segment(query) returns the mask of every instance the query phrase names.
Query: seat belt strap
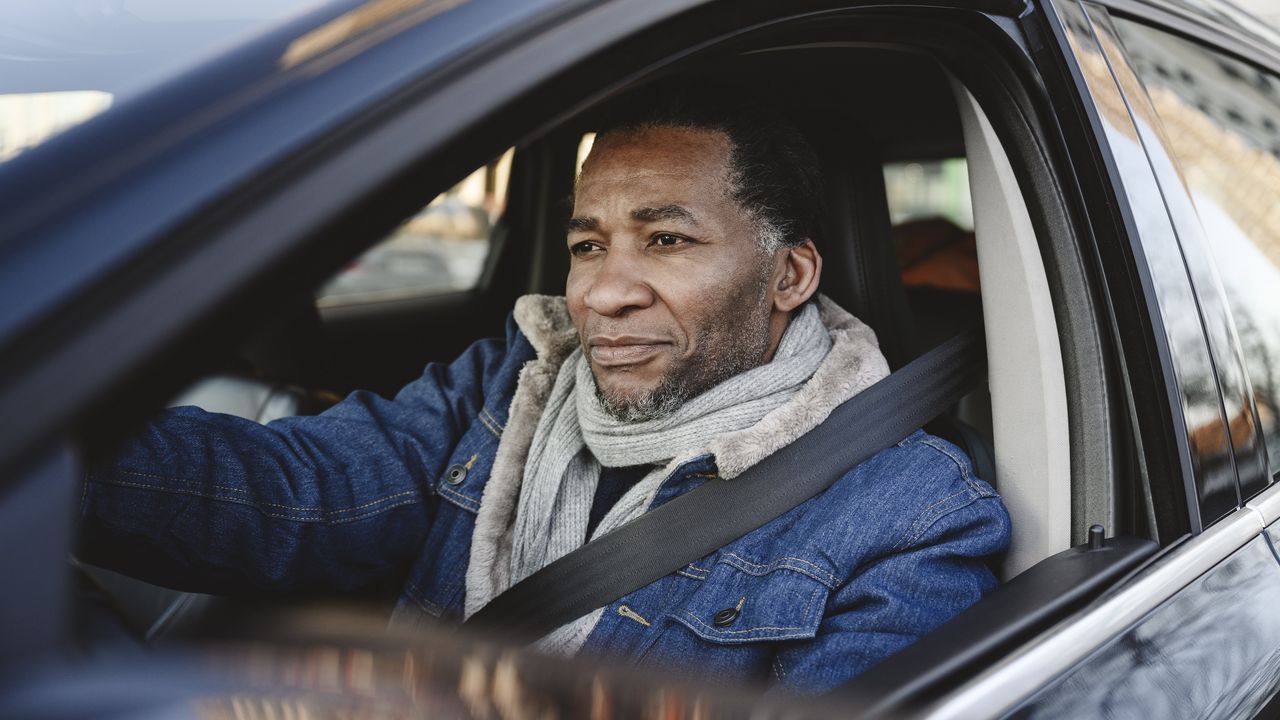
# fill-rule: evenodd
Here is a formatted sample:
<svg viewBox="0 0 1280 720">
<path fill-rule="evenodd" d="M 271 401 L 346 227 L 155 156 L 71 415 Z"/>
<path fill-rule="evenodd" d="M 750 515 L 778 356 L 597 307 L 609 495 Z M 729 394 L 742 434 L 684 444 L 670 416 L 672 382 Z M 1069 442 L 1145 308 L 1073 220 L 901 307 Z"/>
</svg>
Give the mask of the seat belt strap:
<svg viewBox="0 0 1280 720">
<path fill-rule="evenodd" d="M 883 449 L 896 444 L 957 403 L 959 399 L 986 379 L 984 336 L 980 326 L 955 336 L 837 407 L 823 423 L 729 481 L 713 479 L 557 559 L 500 594 L 466 621 L 465 626 L 497 629 L 533 640 L 688 565 L 727 545 L 826 490 L 851 469 Z"/>
</svg>

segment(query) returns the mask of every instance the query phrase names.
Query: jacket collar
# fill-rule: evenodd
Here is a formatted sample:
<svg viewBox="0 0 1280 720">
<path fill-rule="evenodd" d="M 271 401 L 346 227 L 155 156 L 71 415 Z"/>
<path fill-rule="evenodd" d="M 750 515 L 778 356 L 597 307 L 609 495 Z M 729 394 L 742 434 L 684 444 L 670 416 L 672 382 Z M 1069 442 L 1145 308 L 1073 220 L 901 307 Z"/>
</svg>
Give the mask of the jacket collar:
<svg viewBox="0 0 1280 720">
<path fill-rule="evenodd" d="M 705 450 L 714 456 L 722 478 L 731 478 L 790 443 L 823 421 L 834 408 L 888 374 L 889 368 L 871 328 L 824 296 L 819 294 L 815 299 L 821 319 L 831 336 L 833 347 L 819 368 L 792 401 L 771 413 L 753 427 L 713 438 Z M 565 299 L 557 296 L 527 295 L 516 301 L 514 316 L 517 324 L 537 353 L 536 363 L 559 366 L 578 343 L 576 331 L 569 317 Z M 541 404 L 531 412 L 520 412 L 513 400 L 507 431 L 527 423 L 531 427 L 521 428 L 531 435 L 541 414 Z M 671 469 L 690 460 L 693 455 L 674 459 Z"/>
<path fill-rule="evenodd" d="M 474 528 L 466 580 L 465 614 L 469 616 L 489 602 L 506 583 L 512 543 L 510 528 L 515 516 L 525 461 L 538 423 L 561 366 L 579 341 L 563 297 L 529 295 L 516 300 L 514 320 L 537 354 L 522 367 L 491 472 L 484 489 Z M 835 407 L 888 374 L 888 365 L 870 328 L 824 296 L 816 296 L 819 316 L 831 336 L 833 346 L 819 367 L 792 400 L 767 415 L 753 427 L 711 438 L 704 451 L 673 459 L 666 469 L 666 477 L 695 458 L 713 457 L 720 478 L 731 479 L 821 423 Z"/>
</svg>

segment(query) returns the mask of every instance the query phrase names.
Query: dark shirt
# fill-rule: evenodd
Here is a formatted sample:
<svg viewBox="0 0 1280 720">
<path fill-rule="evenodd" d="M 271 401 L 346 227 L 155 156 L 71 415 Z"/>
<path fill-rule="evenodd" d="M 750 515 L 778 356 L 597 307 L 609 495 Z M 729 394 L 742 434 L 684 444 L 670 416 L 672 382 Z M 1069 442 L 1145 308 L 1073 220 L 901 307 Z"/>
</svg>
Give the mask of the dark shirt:
<svg viewBox="0 0 1280 720">
<path fill-rule="evenodd" d="M 623 495 L 649 472 L 654 468 L 651 464 L 614 468 L 602 468 L 601 474 L 590 511 L 587 532 L 588 540 L 599 523 Z"/>
</svg>

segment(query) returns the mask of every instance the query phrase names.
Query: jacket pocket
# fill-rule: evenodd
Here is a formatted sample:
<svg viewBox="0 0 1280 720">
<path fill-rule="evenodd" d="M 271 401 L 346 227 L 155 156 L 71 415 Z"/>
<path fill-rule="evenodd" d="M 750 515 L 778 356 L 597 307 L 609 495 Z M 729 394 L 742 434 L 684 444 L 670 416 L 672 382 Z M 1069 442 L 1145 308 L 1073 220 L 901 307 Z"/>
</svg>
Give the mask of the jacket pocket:
<svg viewBox="0 0 1280 720">
<path fill-rule="evenodd" d="M 760 564 L 730 553 L 723 553 L 715 564 L 706 570 L 690 565 L 680 583 L 688 589 L 674 598 L 651 645 L 643 652 L 640 662 L 642 666 L 684 669 L 709 681 L 768 681 L 777 671 L 773 665 L 780 644 L 814 639 L 819 630 L 835 580 L 824 570 L 793 557 Z"/>
<path fill-rule="evenodd" d="M 699 587 L 674 607 L 669 617 L 703 639 L 714 643 L 727 644 L 806 639 L 815 636 L 822 619 L 829 594 L 834 586 L 835 578 L 822 568 L 799 558 L 785 558 L 767 563 L 756 563 L 732 553 L 725 553 L 711 569 Z"/>
</svg>

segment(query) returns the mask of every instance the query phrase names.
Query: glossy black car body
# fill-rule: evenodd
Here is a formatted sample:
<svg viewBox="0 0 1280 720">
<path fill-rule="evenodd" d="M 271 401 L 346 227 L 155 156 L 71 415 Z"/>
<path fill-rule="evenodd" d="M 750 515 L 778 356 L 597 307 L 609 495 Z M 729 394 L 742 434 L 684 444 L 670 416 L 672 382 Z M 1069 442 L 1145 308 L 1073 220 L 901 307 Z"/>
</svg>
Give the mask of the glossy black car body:
<svg viewBox="0 0 1280 720">
<path fill-rule="evenodd" d="M 849 708 L 947 717 L 1134 714 L 1232 716 L 1264 712 L 1280 678 L 1280 566 L 1275 543 L 1280 502 L 1261 427 L 1264 419 L 1195 201 L 1114 23 L 1135 22 L 1196 41 L 1261 72 L 1280 74 L 1280 49 L 1211 3 L 1119 0 L 1083 4 L 1068 0 L 899 3 L 815 0 L 796 3 L 546 1 L 335 2 L 237 44 L 225 52 L 0 166 L 0 464 L 0 544 L 7 548 L 0 572 L 12 589 L 0 598 L 4 662 L 11 671 L 33 657 L 63 658 L 77 644 L 65 638 L 73 593 L 65 561 L 75 533 L 71 513 L 85 460 L 193 379 L 221 370 L 263 313 L 305 296 L 421 206 L 424 187 L 435 191 L 515 145 L 510 199 L 480 283 L 471 291 L 323 312 L 316 354 L 341 358 L 342 371 L 304 367 L 291 379 L 392 390 L 426 360 L 449 358 L 476 337 L 492 334 L 518 294 L 554 290 L 561 273 L 556 205 L 572 188 L 572 155 L 584 113 L 636 82 L 690 68 L 738 72 L 765 49 L 856 49 L 855 67 L 880 46 L 928 56 L 976 99 L 1011 165 L 1046 268 L 1064 379 L 1073 549 L 1048 556 L 963 616 L 861 678 L 848 689 Z M 912 354 L 894 333 L 894 297 L 870 281 L 834 290 L 878 330 L 893 361 Z M 104 685 L 181 704 L 181 681 L 156 689 L 137 677 L 105 677 Z M 68 680 L 56 670 L 10 699 L 24 710 Z M 883 259 L 834 249 L 831 273 L 851 276 Z M 1085 531 L 1095 520 L 1106 525 L 1107 540 L 1090 548 Z M 96 697 L 82 688 L 85 705 L 48 709 L 50 716 L 75 716 Z M 764 62 L 765 74 L 783 75 L 795 66 Z M 857 234 L 880 232 L 853 212 Z M 850 192 L 865 190 L 865 178 L 849 173 Z"/>
</svg>

